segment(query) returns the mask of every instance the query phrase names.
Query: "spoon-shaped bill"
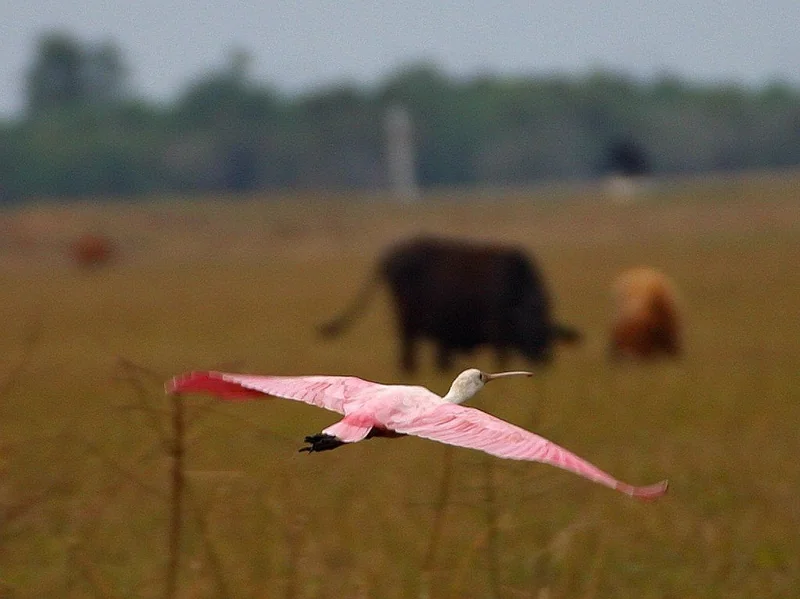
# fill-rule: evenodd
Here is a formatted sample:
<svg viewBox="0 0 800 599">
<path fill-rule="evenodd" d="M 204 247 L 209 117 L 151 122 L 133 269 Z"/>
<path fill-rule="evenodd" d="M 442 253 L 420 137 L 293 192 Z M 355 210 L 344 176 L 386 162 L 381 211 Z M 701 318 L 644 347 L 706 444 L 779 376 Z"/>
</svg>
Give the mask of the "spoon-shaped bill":
<svg viewBox="0 0 800 599">
<path fill-rule="evenodd" d="M 491 373 L 485 373 L 486 382 L 499 378 L 514 376 L 524 376 L 528 377 L 533 376 L 533 372 L 523 371 L 507 371 L 509 372 Z"/>
</svg>

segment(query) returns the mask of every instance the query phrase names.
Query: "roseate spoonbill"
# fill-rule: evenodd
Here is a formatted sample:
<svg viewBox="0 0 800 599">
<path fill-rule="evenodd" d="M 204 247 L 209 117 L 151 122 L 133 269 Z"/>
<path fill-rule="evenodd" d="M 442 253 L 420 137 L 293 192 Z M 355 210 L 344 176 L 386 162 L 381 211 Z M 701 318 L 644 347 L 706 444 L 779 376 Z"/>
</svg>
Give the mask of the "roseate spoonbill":
<svg viewBox="0 0 800 599">
<path fill-rule="evenodd" d="M 640 499 L 653 499 L 665 494 L 668 484 L 666 480 L 649 486 L 638 487 L 619 481 L 587 461 L 542 437 L 479 410 L 459 405 L 473 396 L 489 381 L 508 376 L 532 376 L 531 372 L 517 371 L 489 374 L 476 369 L 468 369 L 457 376 L 446 395 L 442 397 L 421 386 L 385 385 L 350 376 L 265 376 L 204 371 L 187 373 L 173 378 L 166 386 L 167 394 L 204 392 L 229 400 L 245 400 L 268 396 L 292 399 L 344 414 L 344 418 L 316 435 L 307 436 L 304 441 L 310 445 L 299 451 L 320 452 L 373 437 L 394 437 L 412 435 L 452 445 L 480 450 L 501 458 L 536 461 L 550 464 Z"/>
</svg>

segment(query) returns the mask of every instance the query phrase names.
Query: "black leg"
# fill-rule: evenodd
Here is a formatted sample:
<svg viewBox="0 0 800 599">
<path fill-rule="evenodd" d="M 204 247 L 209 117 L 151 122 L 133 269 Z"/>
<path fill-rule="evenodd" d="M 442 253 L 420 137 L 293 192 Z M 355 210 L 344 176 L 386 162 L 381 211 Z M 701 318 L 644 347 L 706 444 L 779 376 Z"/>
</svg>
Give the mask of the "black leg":
<svg viewBox="0 0 800 599">
<path fill-rule="evenodd" d="M 414 337 L 409 335 L 402 338 L 401 343 L 402 348 L 401 353 L 401 365 L 404 372 L 411 374 L 416 371 L 416 354 L 415 341 Z"/>
<path fill-rule="evenodd" d="M 310 444 L 309 446 L 299 449 L 299 452 L 308 452 L 311 453 L 335 449 L 345 443 L 334 436 L 321 433 L 315 435 L 305 437 L 305 442 Z"/>
<path fill-rule="evenodd" d="M 496 363 L 499 370 L 504 370 L 508 362 L 508 350 L 504 345 L 498 344 L 496 347 Z"/>
<path fill-rule="evenodd" d="M 441 344 L 437 345 L 437 366 L 440 372 L 446 372 L 451 370 L 453 365 L 452 352 L 451 348 Z"/>
</svg>

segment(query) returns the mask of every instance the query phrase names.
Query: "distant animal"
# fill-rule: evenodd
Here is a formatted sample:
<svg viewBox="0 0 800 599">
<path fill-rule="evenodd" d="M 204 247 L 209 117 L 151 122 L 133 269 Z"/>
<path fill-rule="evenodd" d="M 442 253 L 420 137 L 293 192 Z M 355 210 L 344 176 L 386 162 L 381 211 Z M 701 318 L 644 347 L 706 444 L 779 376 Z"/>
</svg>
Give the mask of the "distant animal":
<svg viewBox="0 0 800 599">
<path fill-rule="evenodd" d="M 116 249 L 113 240 L 107 236 L 95 233 L 84 233 L 74 240 L 70 247 L 70 252 L 75 263 L 82 267 L 86 268 L 97 267 L 106 263 L 114 256 Z"/>
<path fill-rule="evenodd" d="M 682 328 L 682 318 L 675 286 L 667 276 L 657 270 L 647 267 L 637 267 L 625 271 L 618 276 L 612 285 L 613 307 L 613 318 L 610 334 L 610 353 L 613 358 L 651 359 L 661 356 L 677 356 L 683 351 Z"/>
<path fill-rule="evenodd" d="M 459 405 L 473 396 L 490 380 L 517 375 L 531 376 L 530 372 L 518 371 L 488 374 L 476 369 L 467 369 L 455 379 L 447 394 L 442 397 L 421 386 L 384 385 L 349 376 L 260 376 L 214 372 L 193 372 L 176 377 L 166 385 L 167 394 L 205 392 L 230 400 L 246 400 L 271 396 L 296 400 L 344 414 L 345 418 L 318 433 L 304 438 L 309 445 L 299 450 L 311 453 L 328 450 L 374 437 L 396 437 L 412 435 L 460 447 L 477 449 L 498 457 L 548 463 L 639 499 L 654 499 L 666 493 L 668 484 L 666 480 L 650 486 L 636 487 L 620 481 L 569 451 L 535 434 L 476 409 Z"/>
<path fill-rule="evenodd" d="M 319 327 L 324 336 L 338 335 L 362 312 L 380 282 L 385 278 L 393 298 L 401 347 L 401 366 L 407 373 L 416 370 L 416 341 L 423 339 L 433 341 L 437 348 L 437 365 L 440 370 L 450 370 L 454 352 L 469 352 L 479 346 L 488 344 L 495 350 L 499 365 L 505 364 L 508 349 L 515 349 L 534 363 L 546 363 L 552 359 L 553 347 L 556 342 L 576 343 L 582 338 L 580 332 L 573 327 L 555 322 L 551 312 L 551 301 L 541 274 L 531 259 L 520 248 L 424 236 L 420 236 L 389 247 L 380 259 L 376 268 L 349 305 L 340 315 Z"/>
</svg>

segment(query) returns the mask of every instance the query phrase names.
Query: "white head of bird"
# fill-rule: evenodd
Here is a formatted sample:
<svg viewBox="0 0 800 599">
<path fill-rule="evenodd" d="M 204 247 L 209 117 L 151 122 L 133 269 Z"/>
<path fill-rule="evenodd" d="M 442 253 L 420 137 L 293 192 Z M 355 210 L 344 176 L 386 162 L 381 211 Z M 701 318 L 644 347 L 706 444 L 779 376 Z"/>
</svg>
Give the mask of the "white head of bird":
<svg viewBox="0 0 800 599">
<path fill-rule="evenodd" d="M 512 376 L 533 376 L 533 373 L 526 371 L 513 371 L 497 373 L 486 373 L 476 369 L 472 368 L 466 370 L 459 374 L 453 382 L 448 392 L 442 399 L 451 403 L 460 404 L 468 400 L 484 387 L 486 383 L 494 379 Z"/>
</svg>

